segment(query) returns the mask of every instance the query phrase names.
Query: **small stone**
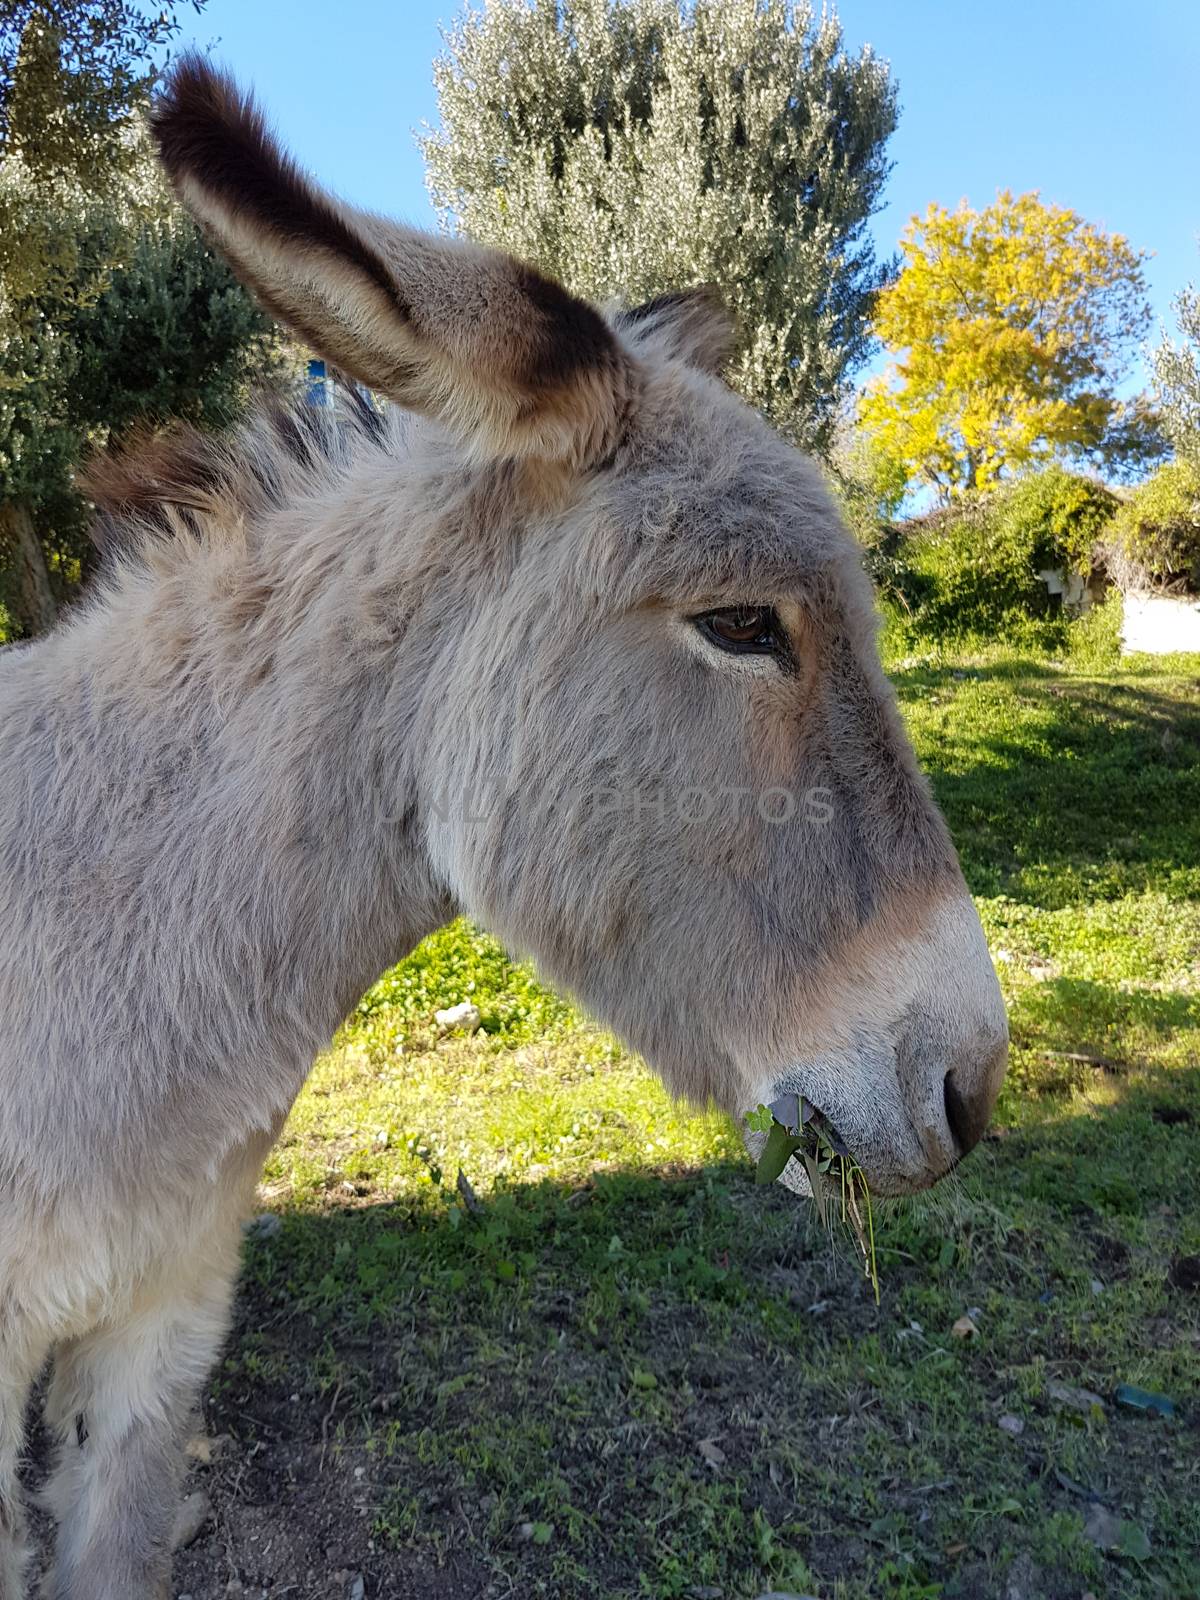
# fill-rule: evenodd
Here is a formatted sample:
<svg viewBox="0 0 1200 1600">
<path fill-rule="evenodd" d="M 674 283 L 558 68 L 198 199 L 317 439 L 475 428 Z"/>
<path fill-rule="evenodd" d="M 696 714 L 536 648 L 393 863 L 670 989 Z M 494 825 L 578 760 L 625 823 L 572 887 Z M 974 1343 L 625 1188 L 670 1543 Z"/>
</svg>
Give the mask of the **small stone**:
<svg viewBox="0 0 1200 1600">
<path fill-rule="evenodd" d="M 356 1574 L 351 1580 L 348 1590 L 348 1600 L 364 1600 L 365 1592 L 365 1580 L 361 1574 Z"/>
<path fill-rule="evenodd" d="M 1020 1553 L 1013 1561 L 1007 1575 L 1004 1593 L 1004 1600 L 1039 1600 L 1045 1592 L 1043 1576 L 1027 1553 Z"/>
<path fill-rule="evenodd" d="M 211 1504 L 207 1495 L 198 1491 L 188 1496 L 178 1508 L 171 1536 L 171 1549 L 176 1550 L 183 1549 L 195 1540 L 211 1514 Z"/>
<path fill-rule="evenodd" d="M 1001 1430 L 1014 1437 L 1018 1437 L 1025 1431 L 1025 1423 L 1023 1419 L 1012 1414 L 1005 1414 L 999 1417 L 997 1425 Z"/>
<path fill-rule="evenodd" d="M 460 1029 L 469 1034 L 473 1033 L 479 1029 L 482 1020 L 479 1008 L 470 1002 L 463 1002 L 455 1006 L 435 1011 L 434 1020 L 438 1027 L 444 1031 Z"/>
<path fill-rule="evenodd" d="M 720 1587 L 709 1585 L 694 1585 L 686 1592 L 690 1600 L 723 1600 L 724 1592 Z"/>
<path fill-rule="evenodd" d="M 1099 1549 L 1106 1550 L 1119 1548 L 1121 1537 L 1121 1519 L 1106 1507 L 1096 1501 L 1088 1506 L 1085 1516 L 1085 1535 Z"/>
<path fill-rule="evenodd" d="M 1105 1414 L 1105 1405 L 1101 1397 L 1093 1391 L 1085 1388 L 1065 1384 L 1052 1379 L 1047 1385 L 1047 1394 L 1058 1405 L 1086 1416 L 1098 1412 L 1102 1418 Z"/>
<path fill-rule="evenodd" d="M 951 1331 L 954 1337 L 968 1341 L 974 1339 L 978 1334 L 978 1326 L 970 1316 L 964 1315 L 957 1319 L 953 1325 Z"/>
<path fill-rule="evenodd" d="M 1090 1281 L 1090 1286 L 1092 1294 L 1097 1296 L 1103 1294 L 1105 1286 L 1102 1281 L 1093 1277 Z"/>
<path fill-rule="evenodd" d="M 228 1581 L 224 1593 L 233 1600 L 233 1597 L 240 1597 L 244 1595 L 244 1588 L 241 1582 L 236 1579 Z"/>
<path fill-rule="evenodd" d="M 263 1213 L 249 1220 L 244 1226 L 244 1232 L 247 1237 L 262 1241 L 269 1240 L 278 1235 L 282 1228 L 282 1221 L 278 1216 L 270 1213 Z"/>
</svg>

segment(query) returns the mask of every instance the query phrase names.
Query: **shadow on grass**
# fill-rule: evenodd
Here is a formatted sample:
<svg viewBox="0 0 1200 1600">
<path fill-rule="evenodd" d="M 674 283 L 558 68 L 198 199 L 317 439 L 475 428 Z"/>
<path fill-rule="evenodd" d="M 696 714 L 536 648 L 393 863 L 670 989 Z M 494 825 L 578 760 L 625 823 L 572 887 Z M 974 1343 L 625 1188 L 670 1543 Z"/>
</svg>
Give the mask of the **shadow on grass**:
<svg viewBox="0 0 1200 1600">
<path fill-rule="evenodd" d="M 1124 1597 L 1193 1592 L 1200 1522 L 1167 1448 L 1177 1437 L 1120 1412 L 1102 1429 L 1060 1412 L 1046 1395 L 1048 1375 L 1110 1394 L 1120 1380 L 1169 1389 L 1187 1419 L 1196 1412 L 1197 1301 L 1166 1286 L 1172 1254 L 1200 1246 L 1200 1068 L 1113 1078 L 1105 1102 L 1085 1109 L 1063 1097 L 979 1151 L 959 1188 L 888 1210 L 880 1222 L 883 1304 L 877 1308 L 847 1245 L 833 1252 L 791 1195 L 754 1189 L 746 1166 L 596 1174 L 583 1184 L 511 1183 L 467 1210 L 453 1188 L 287 1215 L 274 1238 L 251 1240 L 235 1338 L 210 1402 L 210 1426 L 240 1441 L 219 1516 L 226 1549 L 246 1548 L 237 1578 L 262 1581 L 245 1505 L 271 1506 L 276 1548 L 293 1542 L 302 1565 L 311 1524 L 367 1575 L 367 1594 L 555 1596 L 555 1600 L 685 1596 L 701 1587 L 740 1597 L 782 1587 L 823 1594 L 842 1582 L 846 1596 L 999 1594 L 1014 1559 L 1032 1563 L 1038 1595 L 1078 1599 L 1081 1572 L 1098 1581 L 1106 1564 L 1082 1536 L 1082 1503 L 1054 1475 L 1102 1487 L 1105 1502 L 1139 1518 L 1153 1540 L 1153 1559 L 1111 1572 Z M 971 1346 L 949 1337 L 951 1323 L 973 1303 L 983 1332 Z M 995 1415 L 1016 1409 L 1027 1425 L 1019 1446 L 995 1427 Z"/>
<path fill-rule="evenodd" d="M 1119 1217 L 1151 1234 L 1169 1218 L 1179 1219 L 1181 1248 L 1200 1249 L 1200 1190 L 1195 1173 L 1200 1169 L 1200 1060 L 1196 1065 L 1176 1068 L 1108 1069 L 1065 1063 L 1063 1074 L 1079 1086 L 1098 1089 L 1098 1096 L 1082 1111 L 1072 1099 L 1048 1100 L 1040 1120 L 1024 1120 L 999 1142 L 1004 1154 L 996 1164 L 998 1205 L 1019 1207 L 1034 1199 L 1062 1223 L 1089 1213 L 1095 1219 Z M 1170 1222 L 1166 1232 L 1174 1238 L 1178 1224 Z"/>
<path fill-rule="evenodd" d="M 582 1317 L 617 1312 L 626 1301 L 636 1310 L 652 1295 L 730 1308 L 772 1299 L 771 1272 L 811 1268 L 814 1281 L 841 1280 L 870 1326 L 878 1314 L 864 1290 L 849 1237 L 832 1251 L 808 1204 L 777 1187 L 758 1189 L 748 1164 L 727 1163 L 686 1170 L 599 1171 L 581 1183 L 509 1181 L 468 1210 L 456 1189 L 427 1185 L 395 1202 L 362 1201 L 286 1214 L 279 1237 L 249 1246 L 249 1277 L 257 1294 L 295 1312 L 370 1323 L 396 1305 L 420 1304 L 450 1325 L 495 1299 L 537 1310 L 540 1286 L 554 1285 L 550 1323 L 561 1326 L 568 1301 Z M 1096 1191 L 1095 1170 L 1121 1170 L 1132 1178 L 1121 1212 L 1149 1217 L 1160 1205 L 1178 1202 L 1200 1213 L 1200 1065 L 1103 1068 L 1073 1062 L 1062 1092 L 1023 1102 L 1023 1124 L 986 1143 L 964 1168 L 967 1210 L 973 1194 L 998 1211 L 1044 1189 L 1065 1215 L 1075 1213 Z M 945 1190 L 882 1207 L 881 1244 L 895 1235 L 919 1276 L 929 1240 L 941 1247 Z M 1200 1000 L 1193 996 L 1139 996 L 1162 1028 L 1200 1023 Z M 1102 986 L 1061 980 L 1065 1006 L 1112 994 Z M 1102 1085 L 1102 1098 L 1081 1106 L 1067 1089 Z M 1053 1184 L 1044 1186 L 1037 1174 L 1053 1172 Z"/>
<path fill-rule="evenodd" d="M 1159 888 L 1200 897 L 1200 692 L 1182 679 L 1176 693 L 1126 680 L 1108 682 L 1055 674 L 1043 664 L 1023 662 L 973 668 L 924 668 L 894 675 L 909 712 L 917 748 L 958 843 L 969 884 L 977 894 L 1006 894 L 1053 909 L 1085 895 L 1105 898 Z M 953 691 L 940 724 L 927 702 L 940 691 Z"/>
<path fill-rule="evenodd" d="M 1138 1059 L 1124 1059 L 1133 1052 L 1145 1053 L 1147 1046 L 1157 1047 L 1177 1030 L 1195 1030 L 1194 1051 L 1200 1059 L 1200 996 L 1177 990 L 1156 991 L 1133 986 L 1126 989 L 1092 980 L 1058 977 L 1023 991 L 1010 1012 L 1013 1043 L 1063 1052 L 1085 1051 L 1104 1057 L 1118 1051 L 1124 1066 L 1138 1066 Z M 1129 1046 L 1119 1041 L 1128 1032 L 1133 1044 Z"/>
</svg>

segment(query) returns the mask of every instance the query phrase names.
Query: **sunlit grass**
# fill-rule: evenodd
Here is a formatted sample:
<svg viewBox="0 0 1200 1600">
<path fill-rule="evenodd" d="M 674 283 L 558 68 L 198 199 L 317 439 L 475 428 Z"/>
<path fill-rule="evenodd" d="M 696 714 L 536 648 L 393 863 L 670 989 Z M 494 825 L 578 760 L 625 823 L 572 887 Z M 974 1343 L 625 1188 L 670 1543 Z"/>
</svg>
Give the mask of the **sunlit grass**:
<svg viewBox="0 0 1200 1600">
<path fill-rule="evenodd" d="M 373 990 L 316 1070 L 268 1167 L 264 1202 L 286 1218 L 279 1236 L 250 1246 L 246 1332 L 233 1348 L 217 1393 L 234 1426 L 254 1387 L 342 1399 L 338 1449 L 363 1464 L 376 1536 L 393 1561 L 441 1562 L 463 1546 L 503 1592 L 562 1600 L 680 1600 L 708 1590 L 738 1600 L 773 1588 L 853 1600 L 1000 1595 L 1018 1557 L 1044 1596 L 1200 1594 L 1193 1426 L 1200 1411 L 1198 1298 L 1170 1286 L 1171 1261 L 1200 1251 L 1200 670 L 1196 659 L 1105 667 L 994 649 L 955 656 L 936 651 L 895 665 L 903 708 L 961 849 L 1009 1005 L 1015 1044 L 997 1129 L 952 1183 L 917 1203 L 875 1208 L 880 1307 L 851 1246 L 834 1249 L 791 1195 L 756 1189 L 739 1132 L 725 1118 L 676 1105 L 644 1067 L 466 924 L 444 930 Z M 1094 1491 L 1151 1539 L 1147 1559 L 1098 1552 L 1082 1531 L 1087 1504 L 1062 1479 Z M 1170 1393 L 1184 1420 L 1172 1427 L 1111 1406 L 1120 1381 Z M 1092 1388 L 1109 1402 L 1103 1422 L 1066 1411 L 1050 1397 L 1054 1381 Z M 432 1013 L 467 998 L 481 1008 L 483 1032 L 442 1038 Z M 971 1309 L 979 1335 L 955 1339 L 952 1325 Z M 996 1426 L 1003 1414 L 1025 1425 L 1019 1438 Z"/>
</svg>

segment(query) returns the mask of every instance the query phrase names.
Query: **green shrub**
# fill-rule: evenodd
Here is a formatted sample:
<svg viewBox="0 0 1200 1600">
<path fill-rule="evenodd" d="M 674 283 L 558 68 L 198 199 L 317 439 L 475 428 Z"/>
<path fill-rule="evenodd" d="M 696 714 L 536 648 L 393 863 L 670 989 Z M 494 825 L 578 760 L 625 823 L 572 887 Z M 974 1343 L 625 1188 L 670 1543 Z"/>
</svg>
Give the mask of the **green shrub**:
<svg viewBox="0 0 1200 1600">
<path fill-rule="evenodd" d="M 1050 595 L 1039 573 L 1048 569 L 1086 574 L 1093 566 L 1093 554 L 1117 504 L 1109 490 L 1056 466 L 913 523 L 895 559 L 899 574 L 886 594 L 910 614 L 917 633 L 942 638 L 987 634 L 1027 634 L 1031 623 L 1060 634 L 1063 621 L 1059 599 Z"/>
<path fill-rule="evenodd" d="M 1163 465 L 1121 504 L 1114 518 L 1105 550 L 1110 572 L 1123 589 L 1200 592 L 1200 474 L 1194 466 L 1181 460 Z"/>
<path fill-rule="evenodd" d="M 1120 658 L 1122 645 L 1123 597 L 1117 589 L 1110 589 L 1102 600 L 1070 625 L 1067 644 L 1071 661 L 1079 667 L 1096 671 L 1113 666 Z"/>
<path fill-rule="evenodd" d="M 1027 547 L 1035 570 L 1053 568 L 1086 576 L 1095 565 L 1097 548 L 1119 504 L 1115 495 L 1099 483 L 1056 466 L 1018 480 L 994 496 L 997 516 L 1012 547 Z"/>
</svg>

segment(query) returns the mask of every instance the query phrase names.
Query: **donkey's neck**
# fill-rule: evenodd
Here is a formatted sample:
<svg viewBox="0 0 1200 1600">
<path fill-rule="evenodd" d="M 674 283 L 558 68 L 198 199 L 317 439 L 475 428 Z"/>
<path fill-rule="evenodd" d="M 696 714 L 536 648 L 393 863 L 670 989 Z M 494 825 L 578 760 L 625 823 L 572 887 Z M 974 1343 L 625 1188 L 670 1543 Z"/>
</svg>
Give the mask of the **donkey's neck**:
<svg viewBox="0 0 1200 1600">
<path fill-rule="evenodd" d="M 75 925 L 96 928 L 94 959 L 80 978 L 95 988 L 69 1015 L 85 1025 L 102 1016 L 106 1070 L 128 1080 L 142 1103 L 211 1100 L 224 1146 L 243 1128 L 273 1125 L 295 1096 L 312 1060 L 367 985 L 456 910 L 426 861 L 418 824 L 417 762 L 427 669 L 422 666 L 420 557 L 404 530 L 415 499 L 437 497 L 427 474 L 381 453 L 370 466 L 278 511 L 240 537 L 203 539 L 149 552 L 145 565 L 128 569 L 104 600 L 31 654 L 29 698 L 54 707 L 56 747 L 97 782 L 86 798 L 66 774 L 45 838 L 47 894 L 56 861 L 76 861 L 65 909 Z M 96 1039 L 53 1040 L 62 1058 L 96 1049 Z"/>
<path fill-rule="evenodd" d="M 423 687 L 419 634 L 420 582 L 397 522 L 420 487 L 420 474 L 383 461 L 368 485 L 349 472 L 340 487 L 345 498 L 288 510 L 245 557 L 244 573 L 229 586 L 230 612 L 223 666 L 213 677 L 221 787 L 237 807 L 244 844 L 229 827 L 231 875 L 255 892 L 241 902 L 246 936 L 261 949 L 257 978 L 267 1010 L 303 1018 L 321 1044 L 370 982 L 454 911 L 426 862 L 419 826 L 418 763 Z M 379 478 L 400 476 L 381 493 Z"/>
</svg>

